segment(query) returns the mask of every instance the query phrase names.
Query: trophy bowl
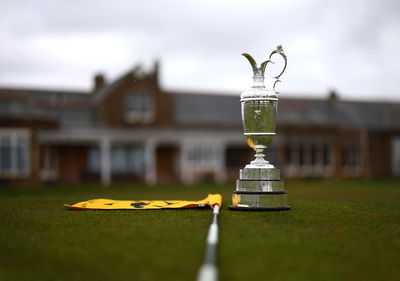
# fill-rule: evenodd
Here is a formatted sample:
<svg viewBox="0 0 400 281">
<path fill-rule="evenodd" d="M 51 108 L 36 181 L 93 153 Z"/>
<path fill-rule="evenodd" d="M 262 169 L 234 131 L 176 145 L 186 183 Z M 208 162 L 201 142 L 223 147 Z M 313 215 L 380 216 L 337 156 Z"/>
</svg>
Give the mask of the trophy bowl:
<svg viewBox="0 0 400 281">
<path fill-rule="evenodd" d="M 273 167 L 273 166 L 263 159 L 264 154 L 262 153 L 272 144 L 275 134 L 275 122 L 277 110 L 277 99 L 269 97 L 270 98 L 260 98 L 257 100 L 253 99 L 249 100 L 245 98 L 241 100 L 242 117 L 244 133 L 247 143 L 256 153 L 256 160 L 252 161 L 252 164 L 256 166 Z"/>
</svg>

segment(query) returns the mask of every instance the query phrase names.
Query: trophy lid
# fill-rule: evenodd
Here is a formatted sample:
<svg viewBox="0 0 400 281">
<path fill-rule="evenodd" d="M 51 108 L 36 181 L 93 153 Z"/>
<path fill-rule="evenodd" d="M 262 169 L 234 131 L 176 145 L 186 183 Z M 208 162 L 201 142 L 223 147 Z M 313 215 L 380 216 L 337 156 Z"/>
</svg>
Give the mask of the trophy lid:
<svg viewBox="0 0 400 281">
<path fill-rule="evenodd" d="M 287 65 L 287 58 L 285 54 L 281 45 L 278 45 L 276 49 L 270 54 L 268 60 L 262 62 L 259 67 L 254 58 L 248 53 L 241 54 L 248 60 L 251 65 L 253 72 L 253 84 L 250 89 L 244 91 L 241 95 L 241 99 L 266 98 L 272 98 L 277 99 L 277 93 L 275 90 L 275 85 L 281 80 L 279 79 L 285 70 Z M 267 89 L 264 84 L 265 74 L 266 68 L 269 63 L 275 64 L 275 62 L 271 60 L 274 54 L 279 54 L 284 60 L 284 66 L 281 72 L 276 76 L 272 78 L 274 79 L 272 89 Z"/>
</svg>

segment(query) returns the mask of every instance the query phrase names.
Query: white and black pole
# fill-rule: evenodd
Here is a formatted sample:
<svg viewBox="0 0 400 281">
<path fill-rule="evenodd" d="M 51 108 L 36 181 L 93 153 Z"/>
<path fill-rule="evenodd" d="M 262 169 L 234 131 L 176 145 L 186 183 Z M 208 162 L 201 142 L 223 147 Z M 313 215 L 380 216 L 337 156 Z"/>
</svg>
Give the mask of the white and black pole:
<svg viewBox="0 0 400 281">
<path fill-rule="evenodd" d="M 198 272 L 197 281 L 218 281 L 217 255 L 218 235 L 218 219 L 220 207 L 219 205 L 214 205 L 213 210 L 212 221 L 208 232 L 206 249 L 203 263 Z"/>
</svg>

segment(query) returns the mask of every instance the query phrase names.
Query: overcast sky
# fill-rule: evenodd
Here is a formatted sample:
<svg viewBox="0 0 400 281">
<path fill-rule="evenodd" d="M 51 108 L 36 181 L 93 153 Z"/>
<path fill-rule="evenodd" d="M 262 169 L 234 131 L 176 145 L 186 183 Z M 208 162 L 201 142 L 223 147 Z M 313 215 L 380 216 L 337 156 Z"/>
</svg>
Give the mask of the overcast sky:
<svg viewBox="0 0 400 281">
<path fill-rule="evenodd" d="M 340 96 L 347 99 L 380 99 L 400 101 L 400 1 L 396 0 L 334 0 L 286 0 L 272 1 L 198 0 L 168 1 L 90 0 L 80 1 L 40 0 L 25 1 L 19 0 L 1 0 L 0 5 L 0 86 L 45 87 L 89 90 L 92 85 L 92 75 L 97 72 L 103 72 L 110 81 L 140 62 L 149 68 L 155 58 L 161 61 L 161 84 L 166 89 L 210 90 L 238 93 L 250 84 L 251 67 L 240 54 L 247 51 L 259 61 L 265 60 L 277 44 L 282 44 L 288 59 L 288 68 L 278 88 L 283 94 L 290 96 L 325 97 L 329 89 L 336 89 Z"/>
</svg>

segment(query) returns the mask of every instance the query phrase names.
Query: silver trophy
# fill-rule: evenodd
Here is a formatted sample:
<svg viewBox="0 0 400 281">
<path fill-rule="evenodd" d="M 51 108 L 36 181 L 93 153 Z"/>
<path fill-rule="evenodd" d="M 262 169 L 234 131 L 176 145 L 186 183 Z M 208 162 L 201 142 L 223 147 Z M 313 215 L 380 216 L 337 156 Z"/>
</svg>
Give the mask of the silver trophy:
<svg viewBox="0 0 400 281">
<path fill-rule="evenodd" d="M 241 94 L 241 108 L 244 133 L 248 145 L 256 152 L 255 159 L 243 169 L 240 170 L 240 177 L 236 183 L 236 189 L 233 193 L 232 199 L 233 203 L 229 208 L 233 210 L 272 211 L 287 210 L 291 209 L 287 204 L 287 194 L 284 189 L 284 182 L 280 178 L 280 170 L 275 168 L 274 166 L 264 159 L 264 152 L 272 143 L 275 134 L 275 128 L 278 100 L 277 93 L 275 87 L 286 68 L 287 63 L 287 59 L 281 46 L 277 46 L 276 50 L 271 53 L 268 59 L 258 66 L 255 60 L 247 53 L 241 54 L 247 58 L 251 65 L 253 70 L 253 83 L 252 87 Z M 276 55 L 280 55 L 284 61 L 283 68 L 278 75 L 274 77 L 271 89 L 267 89 L 264 84 L 264 75 L 266 68 L 269 63 L 273 64 L 272 58 Z"/>
</svg>

